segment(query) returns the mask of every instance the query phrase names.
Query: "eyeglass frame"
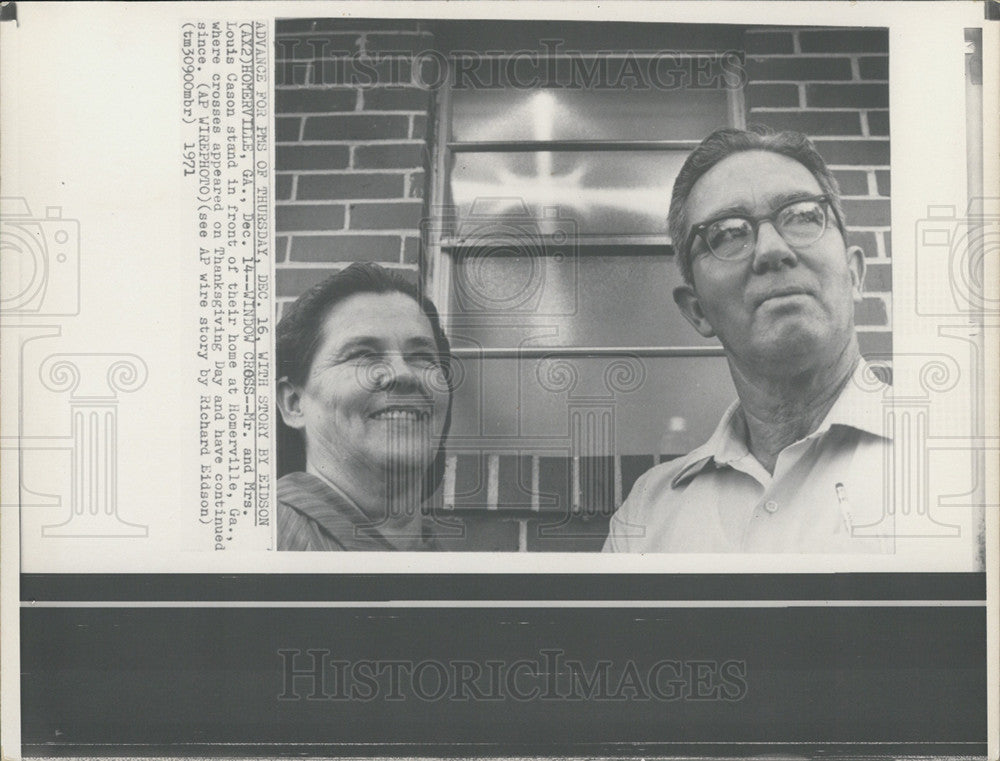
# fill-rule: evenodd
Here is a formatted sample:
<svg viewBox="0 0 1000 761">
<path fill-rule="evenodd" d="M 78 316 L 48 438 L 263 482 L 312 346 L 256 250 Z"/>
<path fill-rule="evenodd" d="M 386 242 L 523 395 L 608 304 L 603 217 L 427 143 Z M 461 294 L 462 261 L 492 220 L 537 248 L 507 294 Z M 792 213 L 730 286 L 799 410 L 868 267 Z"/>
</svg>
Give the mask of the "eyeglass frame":
<svg viewBox="0 0 1000 761">
<path fill-rule="evenodd" d="M 720 215 L 692 227 L 687 238 L 684 249 L 686 257 L 690 257 L 692 248 L 697 237 L 701 236 L 704 242 L 708 253 L 719 261 L 726 262 L 740 261 L 747 258 L 751 254 L 746 254 L 737 258 L 725 259 L 717 256 L 704 236 L 704 232 L 712 225 L 726 219 L 741 219 L 750 223 L 753 233 L 754 247 L 758 239 L 759 224 L 768 220 L 785 243 L 792 245 L 783 236 L 775 223 L 776 217 L 783 211 L 794 204 L 812 200 L 828 206 L 840 233 L 847 238 L 843 223 L 836 208 L 828 194 L 822 194 L 811 196 L 806 196 L 789 201 L 781 205 L 770 214 L 757 217 L 732 212 Z M 820 238 L 829 226 L 828 218 L 822 232 L 814 241 L 806 245 L 810 245 Z M 748 250 L 752 252 L 753 246 Z"/>
</svg>

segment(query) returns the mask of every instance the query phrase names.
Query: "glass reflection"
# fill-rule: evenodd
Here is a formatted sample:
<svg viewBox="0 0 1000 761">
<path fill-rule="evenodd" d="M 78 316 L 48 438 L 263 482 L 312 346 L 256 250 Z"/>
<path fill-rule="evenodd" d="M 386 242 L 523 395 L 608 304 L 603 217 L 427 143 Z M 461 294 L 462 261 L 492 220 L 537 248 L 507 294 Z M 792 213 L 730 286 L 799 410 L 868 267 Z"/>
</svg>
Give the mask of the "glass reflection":
<svg viewBox="0 0 1000 761">
<path fill-rule="evenodd" d="M 496 90 L 456 90 L 452 92 L 453 108 L 452 139 L 456 141 L 565 140 L 662 140 L 697 139 L 717 128 L 727 125 L 728 109 L 726 90 L 720 89 L 698 90 L 673 89 L 669 90 L 529 90 L 512 88 Z"/>
<path fill-rule="evenodd" d="M 481 250 L 470 254 L 460 252 L 454 257 L 453 294 L 448 317 L 452 339 L 456 346 L 466 344 L 485 347 L 550 346 L 717 346 L 717 340 L 703 338 L 684 319 L 673 301 L 672 292 L 682 279 L 675 261 L 663 256 L 637 255 L 595 255 L 562 248 L 548 251 L 547 255 L 507 255 L 502 251 Z"/>
<path fill-rule="evenodd" d="M 504 360 L 462 359 L 462 381 L 456 390 L 450 444 L 458 445 L 490 437 L 529 452 L 568 446 L 572 443 L 574 412 L 600 408 L 610 416 L 612 436 L 596 452 L 593 445 L 586 447 L 590 455 L 680 454 L 707 440 L 721 416 L 736 396 L 724 357 L 699 358 L 639 359 L 588 358 L 551 360 Z M 640 362 L 642 371 L 618 372 L 625 364 Z"/>
<path fill-rule="evenodd" d="M 665 235 L 670 190 L 687 152 L 616 151 L 612 152 L 461 153 L 455 154 L 451 180 L 451 195 L 460 217 L 504 221 L 516 220 L 526 215 L 533 219 L 544 220 L 556 216 L 571 223 L 569 227 L 579 234 L 640 234 Z M 550 235 L 558 225 L 551 221 L 539 222 L 538 232 Z M 547 207 L 558 207 L 558 215 L 546 214 Z"/>
</svg>

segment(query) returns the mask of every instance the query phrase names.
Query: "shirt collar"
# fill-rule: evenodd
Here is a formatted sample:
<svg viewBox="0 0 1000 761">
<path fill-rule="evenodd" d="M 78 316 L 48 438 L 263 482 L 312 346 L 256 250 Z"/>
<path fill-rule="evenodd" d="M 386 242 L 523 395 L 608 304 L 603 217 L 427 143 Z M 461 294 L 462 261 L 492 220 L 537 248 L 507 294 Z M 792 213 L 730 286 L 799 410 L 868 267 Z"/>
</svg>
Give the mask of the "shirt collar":
<svg viewBox="0 0 1000 761">
<path fill-rule="evenodd" d="M 819 427 L 811 436 L 822 434 L 834 425 L 851 427 L 888 440 L 892 439 L 891 429 L 884 423 L 887 398 L 885 384 L 878 381 L 870 366 L 862 360 L 858 364 L 838 398 Z"/>
<path fill-rule="evenodd" d="M 681 460 L 680 469 L 671 482 L 671 487 L 676 488 L 683 482 L 695 476 L 711 465 L 719 466 L 727 464 L 748 454 L 745 423 L 738 399 L 727 409 L 712 435 L 706 443 L 693 450 Z"/>
<path fill-rule="evenodd" d="M 371 521 L 355 502 L 333 483 L 318 473 L 312 472 L 296 472 L 284 476 L 285 489 L 295 489 L 295 498 L 291 506 L 296 510 L 316 522 L 334 537 L 354 537 L 356 529 L 360 530 L 360 534 L 368 542 L 381 546 L 385 549 L 394 549 L 393 545 L 373 526 Z"/>
<path fill-rule="evenodd" d="M 818 438 L 835 425 L 847 426 L 880 437 L 891 440 L 891 433 L 884 424 L 885 399 L 881 385 L 872 383 L 873 375 L 863 359 L 857 366 L 819 427 L 805 438 Z M 671 487 L 675 488 L 712 466 L 717 467 L 725 466 L 749 454 L 745 419 L 737 399 L 726 411 L 712 435 L 706 443 L 693 450 L 681 460 L 680 469 L 671 481 Z"/>
<path fill-rule="evenodd" d="M 400 549 L 391 539 L 383 534 L 354 500 L 317 469 L 309 469 L 305 475 L 312 476 L 328 489 L 329 495 L 333 498 L 330 505 L 325 506 L 314 502 L 304 504 L 301 511 L 323 525 L 325 520 L 329 521 L 331 516 L 330 507 L 341 519 L 345 518 L 366 537 L 393 550 Z M 426 549 L 437 549 L 437 542 L 429 519 L 425 518 L 421 521 L 422 540 Z"/>
</svg>

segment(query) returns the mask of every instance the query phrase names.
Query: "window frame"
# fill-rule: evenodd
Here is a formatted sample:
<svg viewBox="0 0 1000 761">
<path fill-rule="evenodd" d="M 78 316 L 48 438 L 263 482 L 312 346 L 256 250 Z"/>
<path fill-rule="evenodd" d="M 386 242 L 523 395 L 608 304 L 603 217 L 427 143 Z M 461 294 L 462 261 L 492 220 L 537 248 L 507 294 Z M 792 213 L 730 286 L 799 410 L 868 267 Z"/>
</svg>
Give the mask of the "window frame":
<svg viewBox="0 0 1000 761">
<path fill-rule="evenodd" d="M 437 216 L 448 207 L 447 190 L 452 157 L 457 153 L 536 152 L 579 152 L 646 151 L 657 152 L 693 150 L 701 140 L 565 140 L 455 141 L 451 139 L 453 57 L 447 55 L 445 75 L 434 100 L 434 132 L 429 180 L 430 196 L 428 207 L 431 218 L 424 231 L 422 267 L 426 292 L 439 307 L 444 329 L 450 333 L 455 324 L 451 308 L 455 257 L 462 245 L 446 233 L 443 219 Z M 724 357 L 722 346 L 659 346 L 491 347 L 453 347 L 452 352 L 457 358 L 502 359 L 524 359 L 634 356 L 640 358 L 688 357 Z M 593 253 L 602 247 L 628 248 L 629 252 L 661 257 L 666 261 L 673 256 L 672 242 L 668 234 L 639 233 L 610 235 L 580 234 L 574 244 L 578 250 Z M 728 127 L 746 128 L 745 81 L 739 87 L 726 87 Z M 622 58 L 622 53 L 594 50 L 593 57 Z M 704 51 L 686 56 L 692 59 L 705 58 Z"/>
</svg>

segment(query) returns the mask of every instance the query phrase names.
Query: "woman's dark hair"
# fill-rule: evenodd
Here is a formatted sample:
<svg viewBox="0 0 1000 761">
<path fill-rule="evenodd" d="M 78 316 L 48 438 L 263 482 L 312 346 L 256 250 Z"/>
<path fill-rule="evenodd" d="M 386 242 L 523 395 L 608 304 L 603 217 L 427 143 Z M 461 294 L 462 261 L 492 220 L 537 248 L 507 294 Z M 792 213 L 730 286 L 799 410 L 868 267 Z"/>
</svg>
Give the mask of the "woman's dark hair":
<svg viewBox="0 0 1000 761">
<path fill-rule="evenodd" d="M 442 327 L 437 308 L 415 285 L 396 272 L 372 263 L 354 263 L 342 271 L 334 274 L 309 289 L 286 309 L 277 327 L 277 379 L 287 378 L 295 386 L 305 385 L 316 353 L 323 339 L 325 320 L 334 307 L 354 295 L 367 293 L 380 294 L 399 293 L 414 299 L 430 323 L 449 391 L 449 401 L 439 449 L 425 479 L 424 499 L 430 497 L 440 484 L 444 472 L 445 442 L 450 425 L 453 390 L 450 345 Z M 277 419 L 278 433 L 278 476 L 305 468 L 305 442 L 300 432 L 285 425 L 279 413 Z"/>
</svg>

